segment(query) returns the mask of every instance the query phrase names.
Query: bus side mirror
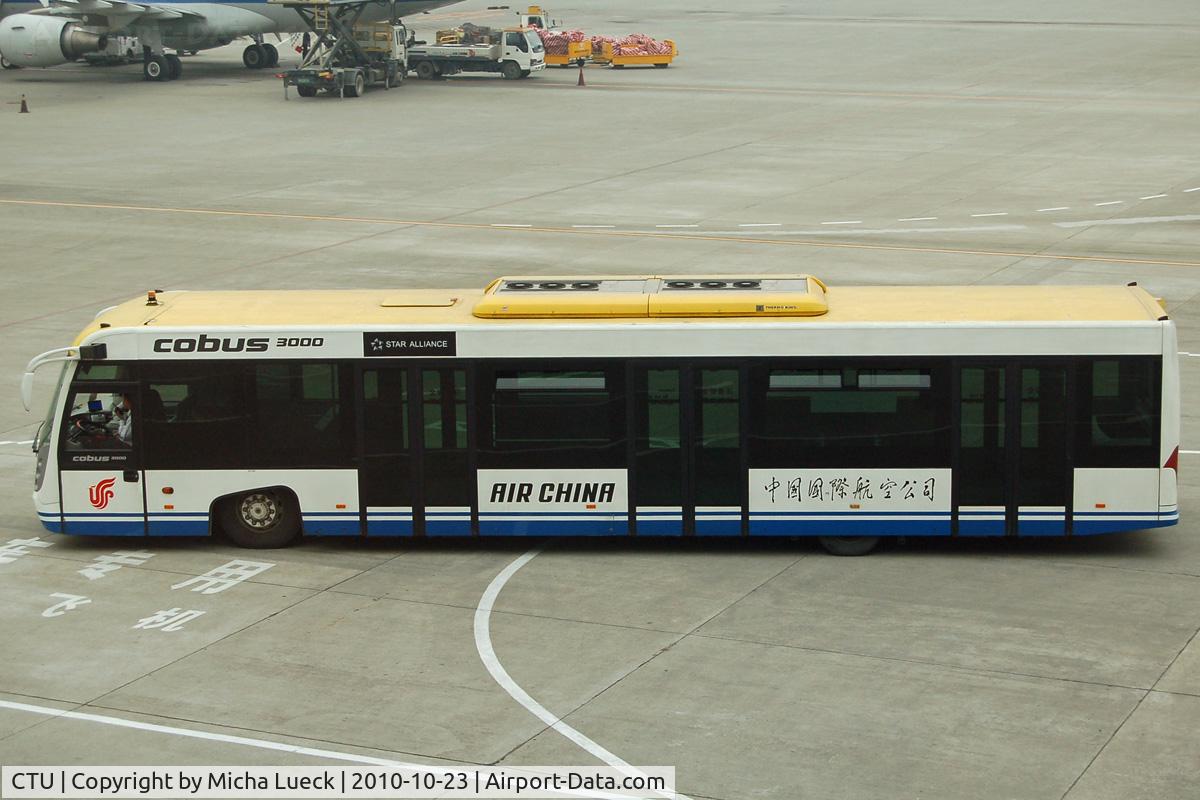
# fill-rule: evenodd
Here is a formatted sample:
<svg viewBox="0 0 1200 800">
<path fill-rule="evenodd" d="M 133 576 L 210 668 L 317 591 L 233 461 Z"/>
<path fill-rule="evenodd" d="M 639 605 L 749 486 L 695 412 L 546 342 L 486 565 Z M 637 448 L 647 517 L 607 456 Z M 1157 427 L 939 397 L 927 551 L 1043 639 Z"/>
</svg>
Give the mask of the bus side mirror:
<svg viewBox="0 0 1200 800">
<path fill-rule="evenodd" d="M 34 376 L 34 372 L 24 372 L 21 379 L 20 390 L 21 400 L 24 408 L 27 412 L 31 410 Z"/>
</svg>

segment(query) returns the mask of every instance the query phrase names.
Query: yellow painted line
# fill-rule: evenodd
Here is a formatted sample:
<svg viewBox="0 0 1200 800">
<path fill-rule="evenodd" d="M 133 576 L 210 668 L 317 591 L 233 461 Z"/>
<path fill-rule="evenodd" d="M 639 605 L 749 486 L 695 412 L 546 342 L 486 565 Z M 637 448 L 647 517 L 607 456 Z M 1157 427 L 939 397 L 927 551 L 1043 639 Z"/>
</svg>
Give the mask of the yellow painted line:
<svg viewBox="0 0 1200 800">
<path fill-rule="evenodd" d="M 474 223 L 314 214 L 159 206 L 10 199 L 0 199 L 2 205 L 144 212 L 153 213 L 307 221 L 457 229 L 517 233 L 540 233 L 560 235 L 722 242 L 793 247 L 996 257 L 1164 266 L 1200 267 L 1200 262 L 1144 258 L 1132 258 L 994 250 L 877 244 L 815 240 L 790 240 L 728 235 L 587 229 L 544 226 L 516 227 L 497 227 L 489 223 Z"/>
</svg>

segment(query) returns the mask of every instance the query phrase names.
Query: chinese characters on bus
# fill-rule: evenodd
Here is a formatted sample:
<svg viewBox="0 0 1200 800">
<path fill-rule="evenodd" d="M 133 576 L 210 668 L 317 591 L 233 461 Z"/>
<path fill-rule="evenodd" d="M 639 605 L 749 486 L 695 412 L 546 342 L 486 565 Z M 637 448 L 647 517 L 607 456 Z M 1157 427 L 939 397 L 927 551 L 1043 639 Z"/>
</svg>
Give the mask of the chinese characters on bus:
<svg viewBox="0 0 1200 800">
<path fill-rule="evenodd" d="M 916 500 L 921 498 L 934 503 L 937 481 L 935 477 L 929 477 L 922 480 L 885 478 L 873 486 L 871 477 L 857 476 L 806 476 L 772 473 L 762 488 L 772 504 L 778 499 L 802 503 L 806 500 L 817 501 L 846 500 L 861 501 L 879 498 L 885 500 Z"/>
</svg>

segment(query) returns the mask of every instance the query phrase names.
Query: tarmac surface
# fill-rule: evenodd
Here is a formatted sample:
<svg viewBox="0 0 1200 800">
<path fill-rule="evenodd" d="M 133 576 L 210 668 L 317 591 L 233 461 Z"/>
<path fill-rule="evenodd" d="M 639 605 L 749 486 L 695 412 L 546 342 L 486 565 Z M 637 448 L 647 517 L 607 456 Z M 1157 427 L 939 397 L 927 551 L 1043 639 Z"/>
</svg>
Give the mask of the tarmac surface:
<svg viewBox="0 0 1200 800">
<path fill-rule="evenodd" d="M 33 462 L 28 445 L 40 416 L 21 410 L 16 384 L 29 356 L 68 343 L 98 309 L 151 288 L 476 287 L 501 274 L 810 271 L 830 283 L 1122 283 L 1135 280 L 1166 300 L 1181 333 L 1185 449 L 1200 447 L 1193 398 L 1200 389 L 1200 151 L 1200 17 L 1186 0 L 827 2 L 621 2 L 554 6 L 551 14 L 590 32 L 675 38 L 682 53 L 672 69 L 600 69 L 548 71 L 518 83 L 485 76 L 418 82 L 352 100 L 284 98 L 273 73 L 243 70 L 240 43 L 185 59 L 182 80 L 144 84 L 139 67 L 65 67 L 0 73 L 0 397 L 0 543 L 41 537 L 0 564 L 0 764 L 338 764 L 374 758 L 424 764 L 599 764 L 607 752 L 633 764 L 677 766 L 679 790 L 696 799 L 895 798 L 1197 798 L 1200 790 L 1200 523 L 1197 449 L 1182 455 L 1180 526 L 1082 541 L 897 542 L 864 559 L 829 558 L 811 542 L 556 542 L 529 558 L 530 543 L 307 542 L 285 551 L 243 551 L 219 541 L 75 539 L 42 532 L 29 500 Z M 466 2 L 408 22 L 422 34 L 467 19 L 498 25 L 511 14 Z M 516 700 L 491 668 L 498 664 L 532 699 L 595 746 L 581 747 Z M 222 591 L 195 579 L 236 559 L 249 577 Z"/>
</svg>

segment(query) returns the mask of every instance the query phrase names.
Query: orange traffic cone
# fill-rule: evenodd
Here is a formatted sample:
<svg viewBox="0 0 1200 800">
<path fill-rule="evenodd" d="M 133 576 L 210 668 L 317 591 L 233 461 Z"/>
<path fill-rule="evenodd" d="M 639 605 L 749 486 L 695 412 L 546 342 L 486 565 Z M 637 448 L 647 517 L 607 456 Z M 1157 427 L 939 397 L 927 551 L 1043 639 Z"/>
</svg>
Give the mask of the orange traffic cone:
<svg viewBox="0 0 1200 800">
<path fill-rule="evenodd" d="M 586 86 L 583 68 L 582 64 L 579 68 L 579 72 L 578 77 L 577 86 Z"/>
<path fill-rule="evenodd" d="M 23 93 L 21 96 L 19 113 L 29 113 L 29 109 L 27 104 L 26 97 Z"/>
</svg>

